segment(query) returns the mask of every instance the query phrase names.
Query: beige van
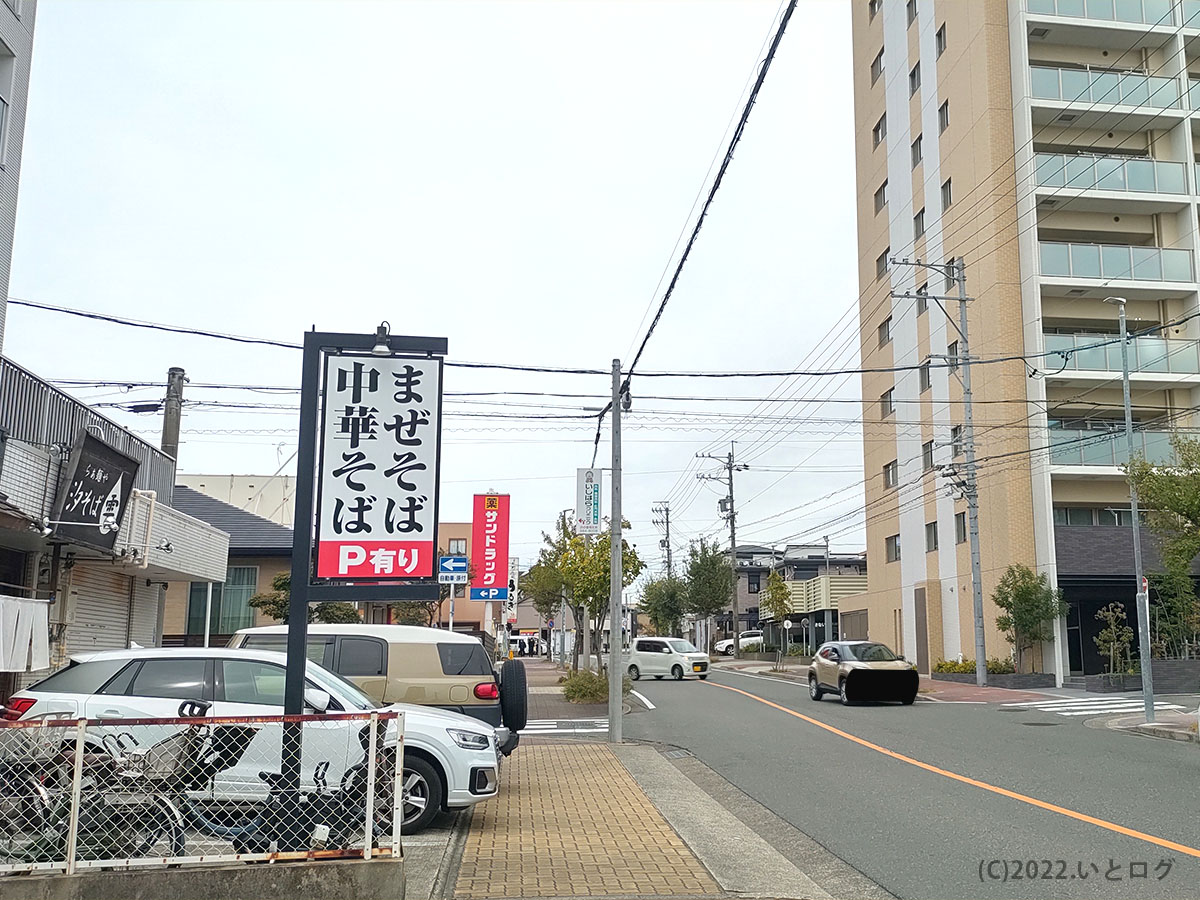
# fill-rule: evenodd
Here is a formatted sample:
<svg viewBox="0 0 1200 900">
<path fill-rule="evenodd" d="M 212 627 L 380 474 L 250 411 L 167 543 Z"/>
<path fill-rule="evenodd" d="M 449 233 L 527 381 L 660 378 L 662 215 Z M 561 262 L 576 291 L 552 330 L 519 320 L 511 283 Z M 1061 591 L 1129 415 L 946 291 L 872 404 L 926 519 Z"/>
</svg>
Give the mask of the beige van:
<svg viewBox="0 0 1200 900">
<path fill-rule="evenodd" d="M 467 715 L 511 732 L 500 748 L 507 756 L 517 744 L 518 732 L 527 724 L 527 693 L 524 666 L 517 660 L 507 660 L 497 672 L 478 638 L 446 630 L 415 626 L 359 624 L 313 624 L 308 625 L 308 658 L 347 679 L 382 705 L 399 702 L 438 707 Z M 287 636 L 287 625 L 246 628 L 235 633 L 228 644 L 233 648 L 285 651 Z"/>
</svg>

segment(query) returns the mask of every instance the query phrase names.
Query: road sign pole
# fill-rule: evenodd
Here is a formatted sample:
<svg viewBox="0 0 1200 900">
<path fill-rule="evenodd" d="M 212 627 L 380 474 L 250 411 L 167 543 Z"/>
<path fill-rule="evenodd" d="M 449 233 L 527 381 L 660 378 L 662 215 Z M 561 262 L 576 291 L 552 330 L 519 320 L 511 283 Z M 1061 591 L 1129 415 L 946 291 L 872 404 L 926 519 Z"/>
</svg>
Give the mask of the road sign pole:
<svg viewBox="0 0 1200 900">
<path fill-rule="evenodd" d="M 623 679 L 620 625 L 621 603 L 623 587 L 621 486 L 622 482 L 621 430 L 622 401 L 620 361 L 614 358 L 612 366 L 612 402 L 611 417 L 612 439 L 611 536 L 609 620 L 610 626 L 609 655 L 609 741 L 615 743 L 622 742 L 622 695 Z"/>
</svg>

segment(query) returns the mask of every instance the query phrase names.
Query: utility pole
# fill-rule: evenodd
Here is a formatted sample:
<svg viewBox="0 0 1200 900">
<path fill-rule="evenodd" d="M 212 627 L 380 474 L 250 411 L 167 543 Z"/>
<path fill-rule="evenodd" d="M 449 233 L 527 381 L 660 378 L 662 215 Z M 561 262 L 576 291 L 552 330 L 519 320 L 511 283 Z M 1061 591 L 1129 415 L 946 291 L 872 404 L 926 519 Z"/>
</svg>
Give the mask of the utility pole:
<svg viewBox="0 0 1200 900">
<path fill-rule="evenodd" d="M 1148 586 L 1144 573 L 1140 539 L 1139 500 L 1136 484 L 1129 479 L 1135 576 L 1137 586 L 1135 599 L 1139 629 L 1139 653 L 1145 718 L 1148 723 L 1155 722 L 1155 710 L 1153 686 L 1148 599 Z M 1126 310 L 1126 299 L 1121 297 L 1107 297 L 1104 301 L 1118 304 L 1123 374 L 1123 396 L 1127 459 L 1133 461 L 1134 451 Z"/>
<path fill-rule="evenodd" d="M 161 449 L 174 460 L 178 459 L 182 409 L 183 387 L 187 380 L 184 369 L 180 367 L 171 367 L 168 371 L 168 375 L 164 405 L 164 420 L 161 444 Z"/>
<path fill-rule="evenodd" d="M 740 628 L 738 593 L 738 578 L 736 532 L 736 512 L 734 498 L 734 471 L 745 471 L 749 466 L 735 464 L 735 442 L 731 441 L 731 450 L 725 458 L 699 453 L 695 455 L 699 458 L 707 458 L 722 461 L 726 469 L 728 496 L 719 501 L 719 508 L 729 523 L 730 535 L 730 557 L 732 577 L 732 614 L 733 646 L 735 658 L 740 658 L 741 651 L 739 638 Z M 701 473 L 696 476 L 702 480 L 719 480 L 719 476 L 709 476 Z"/>
<path fill-rule="evenodd" d="M 608 699 L 609 739 L 613 744 L 622 742 L 622 699 L 623 675 L 620 621 L 623 585 L 621 488 L 622 484 L 621 421 L 623 406 L 628 400 L 628 394 L 622 392 L 620 360 L 614 359 L 612 365 L 612 406 L 611 410 L 612 446 L 610 573 L 609 621 L 610 625 L 609 660 L 608 672 L 609 684 Z"/>
<path fill-rule="evenodd" d="M 978 516 L 978 476 L 974 435 L 971 378 L 971 360 L 968 336 L 968 297 L 966 291 L 965 261 L 961 259 L 944 265 L 893 259 L 892 263 L 931 269 L 942 274 L 948 283 L 952 278 L 957 284 L 957 293 L 954 297 L 926 293 L 925 298 L 936 302 L 960 336 L 957 356 L 940 358 L 954 363 L 961 374 L 964 413 L 963 434 L 964 469 L 961 478 L 953 464 L 942 467 L 942 473 L 961 493 L 967 503 L 968 526 L 972 575 L 972 589 L 977 686 L 986 686 L 987 680 L 983 593 Z M 956 301 L 959 305 L 957 325 L 943 303 Z M 919 295 L 909 292 L 892 292 L 892 298 L 914 299 Z"/>
<path fill-rule="evenodd" d="M 825 545 L 825 574 L 828 578 L 830 574 L 830 540 L 829 536 L 824 536 L 823 538 Z"/>
<path fill-rule="evenodd" d="M 668 501 L 661 501 L 651 509 L 654 516 L 653 525 L 664 528 L 665 536 L 660 542 L 660 548 L 665 551 L 666 568 L 668 579 L 673 577 L 672 547 L 670 537 L 670 507 Z"/>
</svg>

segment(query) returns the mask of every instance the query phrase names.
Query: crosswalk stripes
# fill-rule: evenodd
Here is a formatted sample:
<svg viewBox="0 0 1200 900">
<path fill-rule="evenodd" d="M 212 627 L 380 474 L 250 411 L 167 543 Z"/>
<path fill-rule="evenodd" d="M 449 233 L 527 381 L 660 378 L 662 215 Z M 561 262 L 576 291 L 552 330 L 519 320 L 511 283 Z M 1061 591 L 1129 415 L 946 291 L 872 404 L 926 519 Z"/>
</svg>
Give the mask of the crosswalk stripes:
<svg viewBox="0 0 1200 900">
<path fill-rule="evenodd" d="M 1002 708 L 1045 712 L 1072 717 L 1140 712 L 1145 706 L 1141 695 L 1118 697 L 1113 696 L 1092 698 L 1062 698 L 1002 704 Z M 1180 705 L 1161 702 L 1155 702 L 1154 706 L 1156 710 L 1184 710 Z"/>
<path fill-rule="evenodd" d="M 540 734 L 574 734 L 607 732 L 608 722 L 607 716 L 597 718 L 573 719 L 550 719 L 528 720 L 525 728 L 521 730 L 521 734 L 535 735 Z"/>
</svg>

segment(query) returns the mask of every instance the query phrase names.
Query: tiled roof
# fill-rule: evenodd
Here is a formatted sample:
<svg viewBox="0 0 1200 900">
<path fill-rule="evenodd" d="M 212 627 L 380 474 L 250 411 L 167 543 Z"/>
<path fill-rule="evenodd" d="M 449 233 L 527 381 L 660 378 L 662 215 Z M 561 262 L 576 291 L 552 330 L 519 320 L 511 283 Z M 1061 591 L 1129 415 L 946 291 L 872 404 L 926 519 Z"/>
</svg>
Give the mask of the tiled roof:
<svg viewBox="0 0 1200 900">
<path fill-rule="evenodd" d="M 290 556 L 293 544 L 293 530 L 182 485 L 175 485 L 171 506 L 179 511 L 209 524 L 230 535 L 230 554 L 236 556 L 260 555 L 265 556 Z"/>
</svg>

